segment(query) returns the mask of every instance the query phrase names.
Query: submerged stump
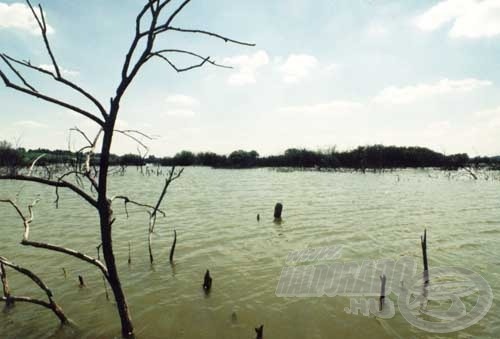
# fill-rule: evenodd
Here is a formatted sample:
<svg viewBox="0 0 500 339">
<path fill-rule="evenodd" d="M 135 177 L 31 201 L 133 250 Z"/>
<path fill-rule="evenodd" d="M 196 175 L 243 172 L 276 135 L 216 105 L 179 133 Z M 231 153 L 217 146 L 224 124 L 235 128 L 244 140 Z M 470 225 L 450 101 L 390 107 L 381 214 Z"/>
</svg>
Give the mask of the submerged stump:
<svg viewBox="0 0 500 339">
<path fill-rule="evenodd" d="M 207 270 L 204 277 L 203 288 L 206 293 L 209 293 L 211 289 L 212 285 L 212 278 L 208 269 Z"/>
<path fill-rule="evenodd" d="M 274 219 L 277 220 L 281 220 L 282 213 L 283 207 L 282 203 L 276 203 L 274 210 Z"/>
<path fill-rule="evenodd" d="M 78 277 L 79 281 L 79 286 L 80 288 L 84 288 L 86 286 L 84 282 L 83 278 L 80 274 Z"/>
<path fill-rule="evenodd" d="M 385 298 L 386 277 L 385 274 L 384 274 L 380 276 L 381 284 L 381 289 L 379 303 L 379 311 L 382 312 L 384 304 Z"/>
<path fill-rule="evenodd" d="M 423 259 L 424 270 L 423 275 L 423 279 L 425 284 L 428 284 L 429 282 L 428 262 L 427 253 L 427 244 L 426 229 L 424 229 L 424 234 L 425 235 L 421 236 L 421 243 Z"/>
<path fill-rule="evenodd" d="M 256 339 L 263 339 L 263 325 L 259 326 L 261 327 L 255 328 L 256 335 Z"/>
</svg>

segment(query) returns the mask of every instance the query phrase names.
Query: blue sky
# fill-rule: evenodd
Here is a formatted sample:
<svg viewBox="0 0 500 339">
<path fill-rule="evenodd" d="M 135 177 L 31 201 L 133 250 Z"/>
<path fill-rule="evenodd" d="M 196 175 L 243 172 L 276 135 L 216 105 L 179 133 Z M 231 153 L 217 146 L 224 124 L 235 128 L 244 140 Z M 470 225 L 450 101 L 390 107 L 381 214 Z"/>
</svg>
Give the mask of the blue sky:
<svg viewBox="0 0 500 339">
<path fill-rule="evenodd" d="M 193 0 L 176 20 L 176 26 L 211 30 L 238 39 L 257 43 L 256 48 L 228 44 L 216 39 L 170 32 L 157 41 L 158 47 L 191 49 L 235 68 L 231 70 L 209 67 L 178 74 L 161 61 L 151 61 L 142 72 L 123 100 L 119 127 L 137 129 L 157 137 L 149 143 L 151 154 L 172 155 L 183 149 L 224 153 L 237 149 L 255 149 L 261 154 L 280 153 L 290 146 L 323 149 L 335 146 L 342 149 L 373 143 L 426 146 L 445 153 L 500 154 L 500 74 L 498 63 L 500 52 L 500 0 L 397 1 L 393 0 L 289 0 L 275 1 Z M 57 60 L 68 78 L 82 85 L 107 104 L 118 82 L 122 62 L 134 33 L 134 18 L 144 2 L 139 0 L 104 1 L 100 0 L 73 1 L 48 0 L 42 1 L 51 30 L 50 38 Z M 82 144 L 74 134 L 68 143 L 69 128 L 76 126 L 92 133 L 96 126 L 65 109 L 19 94 L 0 85 L 0 138 L 24 147 L 75 148 Z M 17 1 L 0 0 L 0 51 L 39 65 L 49 65 L 50 61 L 26 7 Z M 44 78 L 27 72 L 26 77 L 44 91 L 78 104 L 87 105 L 84 100 Z M 136 145 L 123 137 L 116 137 L 112 150 L 117 153 L 136 152 Z M 194 60 L 178 58 L 180 64 L 187 65 Z"/>
</svg>

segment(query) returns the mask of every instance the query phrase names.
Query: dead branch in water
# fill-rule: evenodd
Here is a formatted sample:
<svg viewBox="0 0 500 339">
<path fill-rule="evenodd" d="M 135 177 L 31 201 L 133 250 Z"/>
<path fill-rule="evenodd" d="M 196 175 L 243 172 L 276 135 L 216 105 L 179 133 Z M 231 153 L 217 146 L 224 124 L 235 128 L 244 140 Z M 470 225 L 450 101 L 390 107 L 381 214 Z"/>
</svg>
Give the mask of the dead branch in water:
<svg viewBox="0 0 500 339">
<path fill-rule="evenodd" d="M 165 181 L 162 191 L 156 204 L 153 210 L 150 214 L 149 222 L 148 237 L 148 246 L 150 261 L 151 265 L 154 261 L 152 249 L 152 237 L 155 228 L 157 216 L 157 212 L 160 212 L 159 208 L 163 200 L 166 195 L 168 187 L 172 182 L 180 177 L 184 169 L 182 167 L 177 173 L 175 170 L 175 166 L 173 166 L 169 172 L 168 176 Z"/>
<path fill-rule="evenodd" d="M 463 167 L 463 168 L 474 180 L 478 180 L 478 177 L 470 167 Z"/>
<path fill-rule="evenodd" d="M 131 243 L 129 240 L 128 245 L 128 265 L 131 265 L 132 261 L 131 254 Z"/>
<path fill-rule="evenodd" d="M 5 299 L 7 308 L 13 306 L 14 302 L 11 298 L 10 290 L 7 279 L 6 272 L 3 262 L 0 262 L 0 277 L 3 288 L 3 295 Z"/>
<path fill-rule="evenodd" d="M 421 243 L 423 259 L 424 271 L 423 273 L 424 283 L 427 284 L 429 283 L 428 261 L 427 256 L 427 252 L 426 229 L 424 229 L 424 234 L 425 235 L 421 236 Z"/>
<path fill-rule="evenodd" d="M 381 289 L 379 301 L 379 311 L 381 312 L 383 309 L 383 307 L 385 299 L 385 292 L 386 282 L 386 278 L 385 274 L 381 275 L 380 274 L 381 285 Z"/>
<path fill-rule="evenodd" d="M 36 200 L 28 206 L 29 216 L 25 216 L 18 205 L 14 201 L 10 199 L 0 199 L 0 203 L 7 203 L 11 205 L 16 211 L 22 220 L 24 227 L 24 232 L 21 244 L 25 246 L 29 246 L 38 248 L 42 248 L 69 255 L 92 264 L 101 270 L 103 274 L 107 277 L 108 275 L 108 271 L 104 264 L 97 259 L 83 253 L 67 248 L 47 243 L 37 242 L 29 240 L 30 226 L 34 219 L 34 211 L 33 209 L 38 200 Z"/>
<path fill-rule="evenodd" d="M 7 306 L 11 306 L 16 302 L 25 302 L 39 305 L 51 310 L 63 325 L 71 323 L 70 321 L 66 316 L 62 309 L 53 299 L 53 293 L 38 276 L 31 271 L 15 264 L 0 256 L 0 266 L 1 280 L 3 287 L 4 294 L 0 299 L 0 300 L 5 302 Z M 9 267 L 29 278 L 44 291 L 47 296 L 49 302 L 24 296 L 11 296 L 7 282 L 5 266 Z"/>
<path fill-rule="evenodd" d="M 177 240 L 176 230 L 174 230 L 174 238 L 170 252 L 169 259 L 170 263 L 173 264 L 173 260 L 175 249 L 176 244 Z"/>
</svg>

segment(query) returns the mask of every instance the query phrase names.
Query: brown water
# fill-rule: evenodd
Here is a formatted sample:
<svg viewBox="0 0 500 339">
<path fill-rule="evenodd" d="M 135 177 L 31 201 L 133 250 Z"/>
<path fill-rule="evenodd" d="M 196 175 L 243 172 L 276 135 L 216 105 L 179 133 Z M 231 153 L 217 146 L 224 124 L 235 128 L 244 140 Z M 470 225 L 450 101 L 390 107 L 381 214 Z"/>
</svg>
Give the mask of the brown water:
<svg viewBox="0 0 500 339">
<path fill-rule="evenodd" d="M 420 234 L 428 228 L 429 266 L 461 266 L 476 271 L 488 281 L 496 297 L 500 291 L 500 258 L 498 254 L 500 239 L 500 181 L 471 180 L 463 178 L 449 180 L 445 173 L 426 170 L 411 170 L 380 174 L 301 172 L 281 172 L 265 169 L 239 170 L 216 170 L 205 168 L 187 168 L 181 178 L 172 185 L 164 205 L 168 216 L 159 220 L 154 238 L 155 266 L 150 266 L 147 251 L 147 214 L 140 208 L 129 208 L 130 216 L 127 220 L 121 202 L 113 206 L 118 219 L 114 226 L 114 241 L 119 270 L 139 338 L 255 338 L 254 326 L 264 324 L 265 338 L 441 338 L 500 337 L 499 305 L 495 299 L 488 314 L 476 324 L 459 332 L 447 334 L 431 334 L 411 326 L 397 310 L 394 318 L 384 320 L 369 316 L 347 314 L 344 308 L 349 306 L 349 297 L 295 298 L 279 298 L 274 294 L 288 252 L 311 247 L 343 245 L 341 261 L 389 258 L 396 260 L 403 256 L 421 257 Z M 78 325 L 78 331 L 58 330 L 58 322 L 51 312 L 34 305 L 20 304 L 7 313 L 0 313 L 0 338 L 109 338 L 118 336 L 120 332 L 117 313 L 112 303 L 106 301 L 101 277 L 94 267 L 61 254 L 20 246 L 23 226 L 11 206 L 0 205 L 0 254 L 40 275 L 54 292 L 55 299 Z M 0 182 L 0 197 L 14 197 L 21 186 L 20 205 L 25 206 L 38 195 L 40 199 L 29 239 L 64 245 L 94 255 L 99 242 L 98 223 L 93 211 L 70 192 L 62 192 L 60 208 L 55 210 L 53 190 L 36 184 Z M 143 176 L 129 168 L 125 176 L 113 176 L 111 190 L 148 203 L 154 203 L 161 189 L 163 178 Z M 44 297 L 30 281 L 10 270 L 9 280 L 13 294 Z M 201 288 L 204 272 L 209 268 L 214 280 L 211 294 L 206 297 Z M 284 221 L 280 224 L 273 223 L 273 207 L 278 200 L 284 204 Z M 175 227 L 178 237 L 174 268 L 169 265 L 168 257 Z M 88 288 L 78 289 L 77 275 L 84 276 Z M 132 266 L 127 265 L 128 241 L 132 242 Z M 69 274 L 66 280 L 62 272 L 63 266 Z M 260 223 L 255 219 L 258 212 L 261 216 Z"/>
</svg>

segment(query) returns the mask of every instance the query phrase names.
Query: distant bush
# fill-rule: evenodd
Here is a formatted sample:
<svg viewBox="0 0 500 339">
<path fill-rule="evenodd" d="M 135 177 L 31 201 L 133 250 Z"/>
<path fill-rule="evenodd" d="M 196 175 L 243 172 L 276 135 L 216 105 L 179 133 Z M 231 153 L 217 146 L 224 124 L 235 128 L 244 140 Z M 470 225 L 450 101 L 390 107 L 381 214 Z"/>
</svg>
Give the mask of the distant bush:
<svg viewBox="0 0 500 339">
<path fill-rule="evenodd" d="M 22 166 L 23 162 L 23 156 L 20 150 L 12 148 L 12 145 L 6 141 L 0 141 L 0 167 L 16 168 L 17 167 Z"/>
<path fill-rule="evenodd" d="M 361 146 L 351 150 L 338 151 L 334 148 L 321 151 L 293 148 L 287 149 L 282 155 L 273 155 L 262 157 L 254 150 L 250 151 L 238 150 L 231 152 L 229 156 L 221 155 L 211 152 L 202 152 L 195 154 L 190 151 L 185 150 L 178 153 L 173 157 L 156 157 L 152 155 L 145 159 L 136 154 L 110 155 L 110 164 L 124 166 L 130 165 L 141 166 L 147 163 L 165 166 L 208 166 L 218 168 L 286 167 L 316 168 L 350 168 L 358 170 L 375 169 L 434 167 L 452 170 L 469 166 L 486 166 L 493 169 L 500 169 L 500 157 L 477 157 L 470 159 L 466 153 L 447 155 L 422 147 L 406 147 L 375 145 Z M 56 150 L 52 151 L 47 149 L 26 150 L 22 148 L 14 149 L 7 141 L 0 141 L 0 167 L 10 167 L 27 166 L 40 155 L 45 153 L 44 157 L 39 160 L 38 165 L 48 165 L 58 163 L 81 163 L 84 159 L 84 155 L 64 150 Z M 96 154 L 93 159 L 94 164 L 99 161 L 100 155 Z"/>
</svg>

